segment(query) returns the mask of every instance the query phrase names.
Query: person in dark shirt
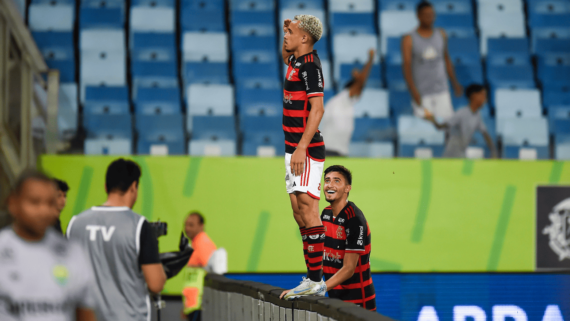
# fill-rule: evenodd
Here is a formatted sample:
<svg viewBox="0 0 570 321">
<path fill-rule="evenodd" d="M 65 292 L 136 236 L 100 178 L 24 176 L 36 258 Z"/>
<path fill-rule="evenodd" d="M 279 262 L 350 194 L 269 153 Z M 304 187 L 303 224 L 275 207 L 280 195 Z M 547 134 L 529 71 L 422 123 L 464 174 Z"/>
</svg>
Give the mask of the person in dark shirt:
<svg viewBox="0 0 570 321">
<path fill-rule="evenodd" d="M 57 231 L 63 235 L 63 232 L 61 226 L 60 216 L 66 204 L 67 197 L 67 193 L 69 190 L 69 185 L 64 181 L 56 178 L 52 178 L 55 184 L 58 191 L 57 194 L 56 204 L 57 212 L 57 220 L 53 226 Z"/>
<path fill-rule="evenodd" d="M 372 311 L 376 311 L 375 296 L 375 291 L 371 276 L 370 266 L 371 240 L 371 233 L 367 222 L 361 210 L 352 202 L 348 201 L 348 196 L 351 190 L 352 174 L 348 169 L 340 165 L 329 166 L 325 171 L 325 183 L 324 188 L 326 200 L 332 205 L 322 210 L 321 219 L 325 227 L 325 246 L 323 258 L 323 270 L 329 297 L 353 303 Z M 307 250 L 311 253 L 311 247 Z"/>
</svg>

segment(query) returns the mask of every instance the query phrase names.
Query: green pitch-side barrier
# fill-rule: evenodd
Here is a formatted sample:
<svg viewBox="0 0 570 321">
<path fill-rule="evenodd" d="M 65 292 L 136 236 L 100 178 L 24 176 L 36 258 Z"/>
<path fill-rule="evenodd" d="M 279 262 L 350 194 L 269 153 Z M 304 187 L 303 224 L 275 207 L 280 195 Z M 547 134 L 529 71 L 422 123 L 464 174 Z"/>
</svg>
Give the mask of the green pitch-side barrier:
<svg viewBox="0 0 570 321">
<path fill-rule="evenodd" d="M 537 184 L 570 184 L 570 162 L 485 160 L 347 159 L 329 158 L 325 165 L 342 164 L 353 171 L 353 187 L 350 198 L 366 215 L 372 234 L 371 266 L 373 271 L 428 272 L 469 271 L 533 271 L 535 251 L 535 192 Z M 160 252 L 176 250 L 186 214 L 192 210 L 200 210 L 206 216 L 206 231 L 218 246 L 227 248 L 230 272 L 301 272 L 305 270 L 301 239 L 290 209 L 289 198 L 285 191 L 284 161 L 280 158 L 209 158 L 132 156 L 143 170 L 137 204 L 133 209 L 151 221 L 161 220 L 169 223 L 169 234 L 160 238 Z M 105 201 L 104 181 L 107 165 L 117 157 L 57 156 L 42 156 L 42 168 L 54 176 L 67 181 L 71 188 L 62 218 L 64 229 L 72 215 Z M 180 281 L 176 277 L 167 284 L 166 293 L 180 293 Z M 320 204 L 323 209 L 327 204 L 323 197 Z"/>
</svg>

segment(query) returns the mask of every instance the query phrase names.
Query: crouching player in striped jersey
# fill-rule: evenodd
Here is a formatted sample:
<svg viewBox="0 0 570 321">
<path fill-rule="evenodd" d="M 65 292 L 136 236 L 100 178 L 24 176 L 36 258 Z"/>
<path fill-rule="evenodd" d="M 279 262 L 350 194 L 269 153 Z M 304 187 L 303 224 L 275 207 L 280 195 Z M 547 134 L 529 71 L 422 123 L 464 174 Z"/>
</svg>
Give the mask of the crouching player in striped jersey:
<svg viewBox="0 0 570 321">
<path fill-rule="evenodd" d="M 326 288 L 330 297 L 353 303 L 372 311 L 376 310 L 374 286 L 372 282 L 369 259 L 371 251 L 371 234 L 366 220 L 361 210 L 352 202 L 348 201 L 348 196 L 351 189 L 352 175 L 348 169 L 340 165 L 329 166 L 325 171 L 324 191 L 326 199 L 331 205 L 323 210 L 321 217 L 325 230 L 326 237 L 324 246 L 323 263 L 323 270 L 326 283 Z M 307 252 L 312 253 L 310 245 Z M 289 292 L 285 291 L 282 296 Z"/>
</svg>

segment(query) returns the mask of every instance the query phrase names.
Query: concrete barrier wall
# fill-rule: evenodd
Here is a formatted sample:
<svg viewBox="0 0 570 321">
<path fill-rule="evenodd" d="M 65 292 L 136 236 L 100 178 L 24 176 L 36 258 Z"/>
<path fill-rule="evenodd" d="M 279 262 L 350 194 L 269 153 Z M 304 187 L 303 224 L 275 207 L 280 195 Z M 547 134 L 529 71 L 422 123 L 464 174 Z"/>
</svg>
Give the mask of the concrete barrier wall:
<svg viewBox="0 0 570 321">
<path fill-rule="evenodd" d="M 373 320 L 390 321 L 393 320 L 375 312 L 368 311 L 354 304 L 324 297 L 304 297 L 291 301 L 280 300 L 279 296 L 284 289 L 257 282 L 232 280 L 218 275 L 208 275 L 206 278 L 202 304 L 203 321 L 343 321 L 369 321 Z"/>
</svg>

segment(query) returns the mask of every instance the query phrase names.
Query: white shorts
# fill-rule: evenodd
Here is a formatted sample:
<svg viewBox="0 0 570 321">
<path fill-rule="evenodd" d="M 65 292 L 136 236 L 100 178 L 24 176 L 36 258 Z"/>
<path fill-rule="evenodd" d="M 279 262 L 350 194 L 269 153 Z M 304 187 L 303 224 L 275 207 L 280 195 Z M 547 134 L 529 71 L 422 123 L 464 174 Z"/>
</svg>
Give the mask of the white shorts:
<svg viewBox="0 0 570 321">
<path fill-rule="evenodd" d="M 424 108 L 428 110 L 436 117 L 445 120 L 449 119 L 453 115 L 454 111 L 452 104 L 451 96 L 448 90 L 441 93 L 422 96 L 422 106 L 417 105 L 413 99 L 412 101 L 412 105 L 415 116 L 423 118 L 425 114 Z"/>
<path fill-rule="evenodd" d="M 299 176 L 293 176 L 291 172 L 290 162 L 291 160 L 292 154 L 286 153 L 285 157 L 286 175 L 286 179 L 285 177 L 287 193 L 292 194 L 296 192 L 306 193 L 313 198 L 318 200 L 320 199 L 321 183 L 324 167 L 324 162 L 315 161 L 307 156 L 306 159 L 303 173 Z"/>
</svg>

